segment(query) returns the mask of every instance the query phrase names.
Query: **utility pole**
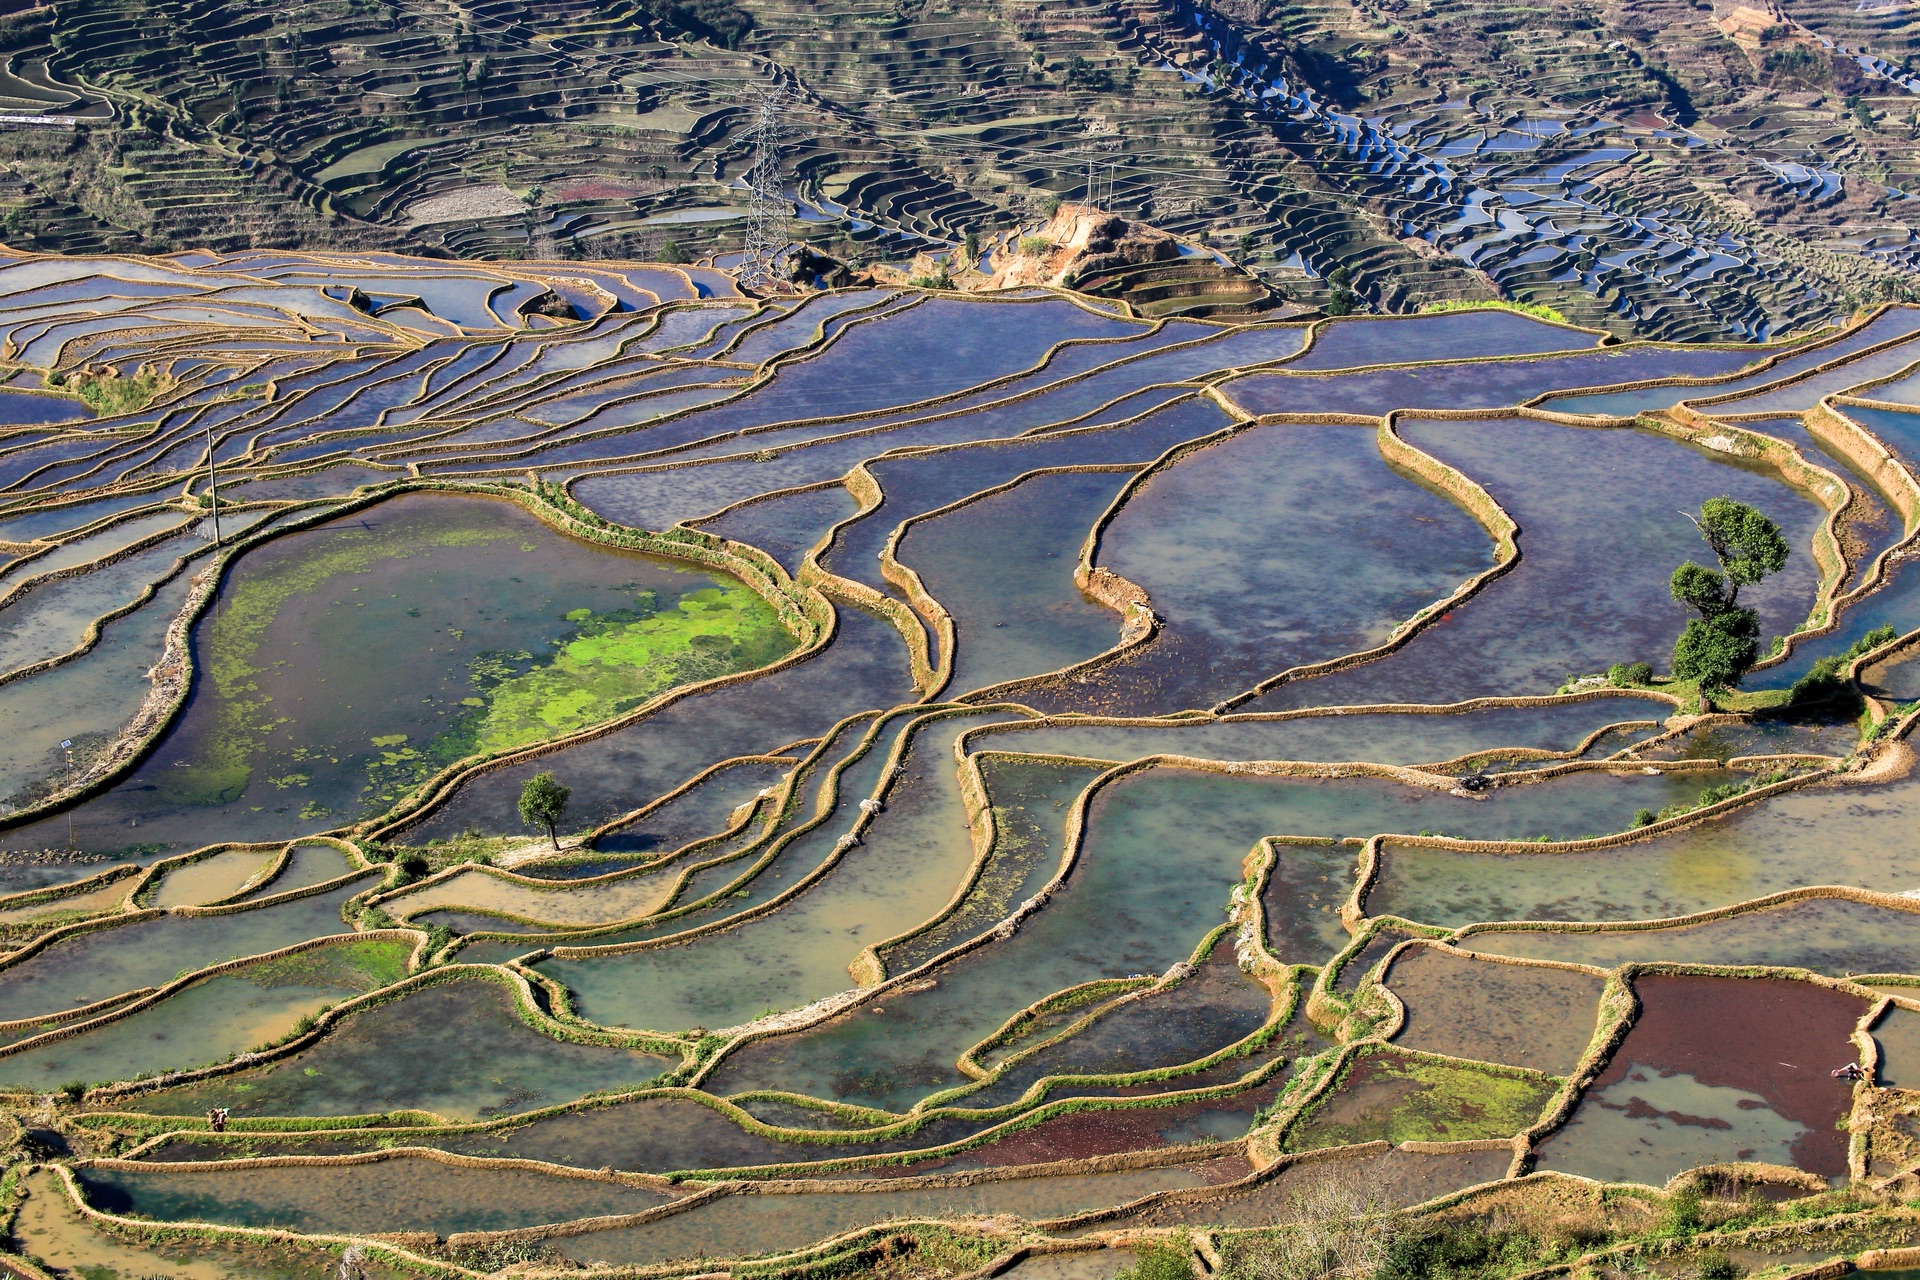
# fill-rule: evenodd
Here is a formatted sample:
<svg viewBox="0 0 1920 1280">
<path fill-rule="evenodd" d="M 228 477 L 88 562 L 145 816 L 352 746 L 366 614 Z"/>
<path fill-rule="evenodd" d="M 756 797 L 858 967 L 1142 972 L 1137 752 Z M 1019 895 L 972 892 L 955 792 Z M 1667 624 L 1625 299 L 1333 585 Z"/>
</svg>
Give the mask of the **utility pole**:
<svg viewBox="0 0 1920 1280">
<path fill-rule="evenodd" d="M 214 456 L 215 447 L 210 420 L 205 424 L 207 444 L 207 469 L 209 489 L 209 496 L 215 547 L 221 546 L 221 537 L 218 513 L 217 479 Z"/>
<path fill-rule="evenodd" d="M 783 131 L 783 115 L 790 102 L 790 91 L 783 82 L 761 90 L 753 132 L 754 162 L 747 176 L 749 192 L 745 253 L 740 270 L 740 283 L 748 288 L 768 289 L 778 287 L 777 264 L 788 243 L 786 224 L 791 208 L 783 193 L 779 146 Z"/>
<path fill-rule="evenodd" d="M 61 742 L 60 747 L 66 754 L 68 787 L 71 792 L 74 779 L 74 754 L 72 741 L 68 739 Z M 68 823 L 69 849 L 75 848 L 73 817 L 73 806 L 70 802 L 67 812 Z"/>
</svg>

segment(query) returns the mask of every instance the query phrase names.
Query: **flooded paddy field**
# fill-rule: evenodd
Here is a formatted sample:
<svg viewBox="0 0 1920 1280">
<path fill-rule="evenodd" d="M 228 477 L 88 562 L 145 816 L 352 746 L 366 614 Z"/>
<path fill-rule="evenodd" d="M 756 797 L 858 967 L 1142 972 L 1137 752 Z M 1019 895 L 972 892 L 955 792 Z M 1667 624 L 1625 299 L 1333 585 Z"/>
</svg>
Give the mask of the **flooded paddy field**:
<svg viewBox="0 0 1920 1280">
<path fill-rule="evenodd" d="M 1920 1177 L 1920 908 L 1912 758 L 1920 476 L 1904 372 L 1920 310 L 1888 307 L 1789 347 L 1639 345 L 1510 310 L 1238 324 L 1152 318 L 1054 289 L 985 298 L 881 287 L 760 301 L 709 269 L 515 264 L 505 291 L 449 262 L 206 257 L 98 262 L 137 291 L 9 320 L 11 362 L 46 381 L 0 428 L 0 1084 L 21 1137 L 12 1245 L 55 1275 L 297 1276 L 355 1255 L 356 1274 L 688 1274 L 921 1254 L 927 1273 L 1103 1279 L 1174 1227 L 1226 1249 L 1326 1212 L 1328 1188 L 1379 1208 L 1458 1203 L 1507 1226 L 1613 1206 L 1582 1241 L 1628 1240 L 1694 1191 L 1733 1214 L 1728 1185 L 1876 1205 Z M 1697 659 L 1703 626 L 1738 650 L 1731 674 Z M 362 311 L 333 275 L 406 298 Z M 523 310 L 548 288 L 572 300 L 571 322 Z"/>
</svg>

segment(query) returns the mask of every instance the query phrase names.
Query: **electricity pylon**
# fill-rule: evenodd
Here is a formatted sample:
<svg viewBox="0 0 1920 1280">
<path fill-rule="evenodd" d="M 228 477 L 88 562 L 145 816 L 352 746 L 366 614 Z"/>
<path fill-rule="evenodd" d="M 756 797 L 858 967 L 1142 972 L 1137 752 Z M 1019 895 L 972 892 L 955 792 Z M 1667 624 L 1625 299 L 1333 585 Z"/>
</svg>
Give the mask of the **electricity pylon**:
<svg viewBox="0 0 1920 1280">
<path fill-rule="evenodd" d="M 760 92 L 753 132 L 754 163 L 748 174 L 749 200 L 744 258 L 740 270 L 740 283 L 749 288 L 767 289 L 779 287 L 778 263 L 788 244 L 786 223 L 792 209 L 782 190 L 780 143 L 785 131 L 784 114 L 791 101 L 791 92 L 785 83 L 777 83 Z"/>
</svg>

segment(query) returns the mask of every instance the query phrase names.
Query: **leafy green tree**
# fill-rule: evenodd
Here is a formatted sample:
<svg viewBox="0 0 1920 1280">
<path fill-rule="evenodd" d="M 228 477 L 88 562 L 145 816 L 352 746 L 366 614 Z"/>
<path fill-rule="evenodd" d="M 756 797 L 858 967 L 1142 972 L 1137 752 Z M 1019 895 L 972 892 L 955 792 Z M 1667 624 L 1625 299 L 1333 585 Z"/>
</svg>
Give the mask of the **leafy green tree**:
<svg viewBox="0 0 1920 1280">
<path fill-rule="evenodd" d="M 1713 691 L 1734 687 L 1759 657 L 1757 617 L 1751 609 L 1734 609 L 1706 618 L 1690 620 L 1675 648 L 1673 662 L 1675 674 L 1681 678 L 1696 681 L 1704 699 Z"/>
<path fill-rule="evenodd" d="M 1697 682 L 1705 707 L 1714 691 L 1733 688 L 1759 658 L 1759 617 L 1754 610 L 1739 605 L 1739 591 L 1783 569 L 1789 557 L 1789 547 L 1776 522 L 1752 507 L 1723 496 L 1704 502 L 1696 523 L 1720 565 L 1719 571 L 1688 561 L 1676 569 L 1670 580 L 1670 595 L 1700 615 L 1690 621 L 1674 649 L 1673 670 L 1676 677 Z"/>
<path fill-rule="evenodd" d="M 1789 547 L 1777 524 L 1755 508 L 1722 496 L 1703 502 L 1698 523 L 1704 536 L 1720 561 L 1737 594 L 1738 587 L 1754 584 L 1784 568 L 1789 558 Z"/>
<path fill-rule="evenodd" d="M 528 779 L 523 786 L 518 805 L 519 813 L 524 823 L 531 827 L 545 827 L 556 851 L 560 848 L 557 838 L 557 825 L 564 817 L 570 796 L 570 789 L 558 783 L 551 772 L 543 771 Z"/>
</svg>

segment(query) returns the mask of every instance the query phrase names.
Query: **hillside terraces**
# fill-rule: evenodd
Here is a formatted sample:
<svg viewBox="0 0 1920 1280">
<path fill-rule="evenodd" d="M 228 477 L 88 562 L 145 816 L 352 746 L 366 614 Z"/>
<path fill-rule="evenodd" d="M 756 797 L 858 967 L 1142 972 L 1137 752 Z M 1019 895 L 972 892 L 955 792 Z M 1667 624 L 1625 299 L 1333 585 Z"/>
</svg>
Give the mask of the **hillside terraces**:
<svg viewBox="0 0 1920 1280">
<path fill-rule="evenodd" d="M 1819 0 L 1769 11 L 1752 31 L 1697 0 L 1659 0 L 1618 10 L 1486 0 L 1292 0 L 1288 3 L 1014 0 L 700 0 L 506 0 L 456 11 L 427 0 L 332 0 L 275 9 L 250 0 L 59 0 L 3 24 L 0 107 L 70 115 L 77 127 L 0 132 L 6 234 L 40 249 L 288 246 L 402 248 L 486 257 L 706 256 L 739 248 L 755 94 L 776 77 L 797 93 L 781 155 L 798 214 L 792 233 L 849 262 L 893 261 L 1035 226 L 1057 202 L 1088 200 L 1227 253 L 1297 305 L 1401 311 L 1438 301 L 1501 297 L 1538 302 L 1625 335 L 1757 338 L 1815 326 L 1876 299 L 1908 295 L 1920 232 L 1902 184 L 1920 187 L 1920 81 L 1906 72 L 1920 22 Z"/>
</svg>

